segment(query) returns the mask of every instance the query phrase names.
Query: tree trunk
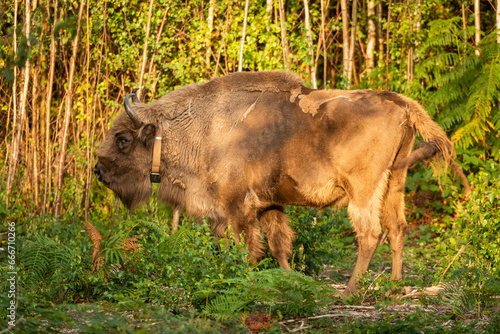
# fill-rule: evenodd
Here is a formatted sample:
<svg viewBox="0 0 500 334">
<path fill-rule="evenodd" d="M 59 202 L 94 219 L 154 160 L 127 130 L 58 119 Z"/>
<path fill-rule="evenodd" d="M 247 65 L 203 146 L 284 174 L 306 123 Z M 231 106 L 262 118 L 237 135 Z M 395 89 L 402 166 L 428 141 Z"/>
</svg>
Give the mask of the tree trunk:
<svg viewBox="0 0 500 334">
<path fill-rule="evenodd" d="M 55 0 L 54 11 L 54 23 L 51 30 L 50 56 L 50 60 L 45 107 L 45 145 L 46 149 L 45 156 L 45 163 L 44 167 L 45 173 L 44 188 L 44 192 L 42 204 L 42 212 L 46 213 L 47 207 L 47 198 L 51 181 L 51 168 L 52 152 L 50 140 L 50 115 L 54 77 L 55 61 L 55 38 L 54 33 L 57 21 L 58 4 L 58 0 Z M 47 7 L 47 11 L 50 17 L 50 9 Z"/>
<path fill-rule="evenodd" d="M 314 89 L 317 89 L 316 75 L 315 70 L 315 61 L 313 45 L 312 40 L 312 35 L 310 23 L 309 13 L 309 9 L 308 0 L 304 0 L 305 15 L 305 19 L 306 35 L 308 46 L 310 50 L 310 55 L 312 64 L 310 68 L 312 85 Z"/>
<path fill-rule="evenodd" d="M 496 5 L 496 20 L 497 38 L 497 43 L 499 43 L 500 45 L 500 0 L 497 0 Z"/>
<path fill-rule="evenodd" d="M 381 65 L 384 61 L 384 38 L 382 30 L 382 6 L 380 1 L 376 6 L 376 13 L 377 17 L 376 26 L 376 30 L 378 45 L 378 61 Z"/>
<path fill-rule="evenodd" d="M 11 152 L 11 160 L 9 164 L 9 170 L 7 184 L 6 201 L 7 207 L 9 204 L 9 195 L 11 193 L 17 171 L 21 146 L 23 127 L 23 121 L 25 117 L 27 95 L 28 89 L 30 69 L 30 61 L 29 57 L 26 61 L 24 69 L 24 84 L 23 91 L 20 97 L 20 109 L 18 115 L 16 112 L 13 120 L 14 124 L 13 129 L 13 140 Z M 31 10 L 29 0 L 25 4 L 25 22 L 23 35 L 24 34 L 27 39 L 30 33 Z M 15 0 L 15 16 L 17 16 L 18 2 Z M 14 34 L 14 46 L 16 42 L 16 37 Z M 17 20 L 15 20 L 15 29 L 17 25 Z M 14 49 L 17 54 L 17 45 Z M 16 97 L 15 94 L 13 97 L 15 102 Z"/>
<path fill-rule="evenodd" d="M 347 7 L 347 0 L 341 0 L 342 23 L 343 35 L 342 44 L 343 42 L 343 76 L 348 78 L 349 56 L 349 21 Z"/>
<path fill-rule="evenodd" d="M 283 57 L 284 65 L 285 69 L 289 67 L 289 54 L 287 38 L 287 32 L 285 26 L 285 20 L 286 22 L 284 7 L 283 0 L 279 0 L 279 8 L 280 20 L 281 36 L 281 40 L 283 53 Z"/>
<path fill-rule="evenodd" d="M 242 71 L 243 62 L 243 58 L 244 44 L 246 36 L 246 29 L 248 16 L 249 0 L 246 0 L 245 3 L 244 20 L 243 24 L 241 42 L 240 41 L 239 59 L 238 72 Z"/>
<path fill-rule="evenodd" d="M 385 86 L 385 90 L 388 90 L 389 72 L 389 64 L 390 44 L 389 45 L 390 37 L 390 24 L 391 14 L 392 0 L 389 0 L 389 4 L 387 18 L 386 42 L 386 59 L 385 63 L 386 71 Z"/>
<path fill-rule="evenodd" d="M 352 1 L 352 13 L 351 18 L 352 22 L 351 29 L 351 33 L 349 47 L 348 71 L 347 75 L 348 77 L 349 84 L 350 86 L 352 81 L 353 75 L 354 59 L 355 42 L 357 23 L 357 0 Z"/>
<path fill-rule="evenodd" d="M 81 0 L 78 17 L 76 35 L 73 41 L 72 48 L 72 55 L 70 60 L 70 64 L 67 90 L 66 95 L 64 120 L 62 124 L 61 139 L 59 159 L 57 167 L 55 192 L 57 192 L 54 215 L 58 216 L 62 213 L 63 197 L 63 180 L 65 169 L 66 148 L 68 141 L 68 132 L 72 109 L 73 85 L 73 78 L 75 67 L 81 22 L 85 0 Z"/>
<path fill-rule="evenodd" d="M 215 7 L 215 0 L 210 0 L 209 6 L 207 23 L 208 27 L 208 30 L 206 38 L 206 58 L 205 60 L 206 62 L 208 68 L 210 63 L 211 43 L 211 40 L 212 36 L 213 26 Z"/>
<path fill-rule="evenodd" d="M 476 48 L 475 52 L 476 56 L 480 56 L 480 51 L 478 47 L 481 39 L 480 15 L 480 1 L 478 0 L 474 0 L 474 13 L 475 33 L 475 44 Z"/>
<path fill-rule="evenodd" d="M 326 8 L 325 7 L 324 0 L 321 0 L 320 4 L 321 6 L 321 37 L 323 53 L 323 89 L 327 89 L 327 53 L 326 42 L 325 29 L 326 21 L 325 16 L 326 16 L 325 12 Z"/>
<path fill-rule="evenodd" d="M 374 20 L 375 14 L 375 4 L 374 0 L 369 0 L 367 6 L 368 25 L 367 38 L 366 61 L 367 72 L 370 72 L 373 68 L 375 64 L 375 60 L 374 53 L 376 45 L 376 28 Z"/>
<path fill-rule="evenodd" d="M 151 94 L 153 95 L 151 97 L 153 100 L 156 92 L 156 85 L 158 80 L 157 75 L 156 66 L 154 62 L 154 59 L 156 54 L 157 48 L 160 42 L 161 36 L 168 14 L 170 8 L 166 8 L 161 24 L 156 37 L 156 42 L 155 47 L 151 56 L 149 67 L 148 67 L 152 76 Z"/>
<path fill-rule="evenodd" d="M 142 86 L 145 69 L 147 58 L 148 41 L 149 37 L 151 22 L 152 11 L 154 3 L 154 0 L 150 0 L 148 15 L 146 30 L 146 34 L 145 39 L 143 51 L 142 63 L 139 82 L 139 89 L 138 96 L 141 96 L 143 92 L 142 91 Z"/>
<path fill-rule="evenodd" d="M 6 206 L 9 207 L 9 196 L 12 190 L 13 183 L 16 172 L 19 149 L 16 143 L 17 115 L 17 66 L 14 66 L 14 79 L 12 89 L 13 112 L 13 116 L 12 123 L 13 121 L 12 132 L 12 143 L 10 147 L 9 165 L 8 168 L 6 196 Z M 14 18 L 13 41 L 13 46 L 14 54 L 17 54 L 17 22 L 18 2 L 19 1 L 15 0 L 14 9 Z"/>
<path fill-rule="evenodd" d="M 274 0 L 266 0 L 266 21 L 271 22 L 272 19 Z M 271 28 L 270 29 L 270 25 L 266 22 L 266 31 L 269 32 Z"/>
</svg>

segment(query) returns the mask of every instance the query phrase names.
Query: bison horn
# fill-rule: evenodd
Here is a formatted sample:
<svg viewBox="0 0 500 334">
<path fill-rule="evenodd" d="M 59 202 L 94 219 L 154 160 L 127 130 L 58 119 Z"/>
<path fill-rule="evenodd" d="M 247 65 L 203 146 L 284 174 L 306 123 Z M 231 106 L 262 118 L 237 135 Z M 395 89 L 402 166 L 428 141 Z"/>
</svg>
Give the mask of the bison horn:
<svg viewBox="0 0 500 334">
<path fill-rule="evenodd" d="M 138 96 L 137 95 L 137 91 L 139 91 L 139 88 L 134 88 L 132 92 L 133 96 L 132 94 L 132 100 L 134 104 L 137 103 L 141 103 L 141 102 Z"/>
<path fill-rule="evenodd" d="M 134 112 L 129 100 L 131 98 L 132 98 L 134 102 L 139 101 L 136 94 L 134 93 L 130 93 L 132 94 L 128 94 L 125 98 L 124 103 L 125 110 L 128 115 L 132 121 L 135 127 L 136 128 L 137 128 L 141 127 L 143 123 L 135 112 Z"/>
</svg>

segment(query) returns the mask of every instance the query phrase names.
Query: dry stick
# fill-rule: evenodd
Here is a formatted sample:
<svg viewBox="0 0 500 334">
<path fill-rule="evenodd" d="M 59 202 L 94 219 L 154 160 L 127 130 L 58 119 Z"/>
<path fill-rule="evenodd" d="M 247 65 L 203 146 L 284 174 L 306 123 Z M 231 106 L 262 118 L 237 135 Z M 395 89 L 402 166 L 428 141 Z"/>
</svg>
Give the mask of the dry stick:
<svg viewBox="0 0 500 334">
<path fill-rule="evenodd" d="M 213 76 L 215 76 L 217 72 L 217 68 L 220 67 L 222 72 L 227 75 L 227 71 L 223 71 L 225 70 L 220 65 L 220 56 L 223 48 L 225 48 L 225 41 L 229 24 L 230 20 L 229 18 L 231 7 L 232 6 L 228 6 L 227 8 L 225 24 L 224 30 L 222 34 L 221 41 L 221 45 L 218 51 L 217 56 L 216 64 L 214 69 Z M 227 59 L 227 57 L 224 58 Z"/>
<path fill-rule="evenodd" d="M 150 31 L 151 21 L 152 12 L 154 1 L 155 0 L 151 0 L 150 2 L 148 16 L 147 24 L 146 29 L 146 33 L 143 51 L 143 56 L 141 69 L 139 83 L 139 91 L 138 95 L 140 96 L 142 93 L 142 85 L 145 68 L 146 65 L 147 55 L 148 40 Z"/>
<path fill-rule="evenodd" d="M 463 245 L 454 257 L 445 270 L 441 276 L 441 281 L 444 277 L 444 276 L 449 269 L 461 253 L 463 253 L 464 249 L 472 242 L 470 242 L 465 245 Z"/>
<path fill-rule="evenodd" d="M 156 66 L 154 63 L 154 56 L 156 55 L 157 47 L 159 44 L 161 36 L 166 20 L 168 13 L 170 8 L 167 8 L 162 19 L 159 30 L 156 37 L 156 42 L 155 47 L 152 54 L 148 68 L 151 73 L 153 73 L 153 76 L 156 76 Z M 158 77 L 155 77 L 157 78 L 153 80 L 153 83 L 151 87 L 152 98 L 153 100 L 154 96 L 156 89 L 156 85 L 158 81 Z"/>
<path fill-rule="evenodd" d="M 349 45 L 348 71 L 347 75 L 348 77 L 349 85 L 351 85 L 353 74 L 354 61 L 353 57 L 354 57 L 355 42 L 357 23 L 357 0 L 352 1 L 352 10 L 351 21 L 352 19 L 351 33 Z"/>
<path fill-rule="evenodd" d="M 71 114 L 72 100 L 73 95 L 72 91 L 73 87 L 73 77 L 75 68 L 77 51 L 81 22 L 85 0 L 81 0 L 78 17 L 76 34 L 72 46 L 73 48 L 70 62 L 70 66 L 68 82 L 68 87 L 66 91 L 65 113 L 62 127 L 62 131 L 59 160 L 57 167 L 55 192 L 57 191 L 56 201 L 54 213 L 57 216 L 61 214 L 63 201 L 63 181 L 66 152 L 66 148 L 68 141 L 68 133 Z"/>
<path fill-rule="evenodd" d="M 385 90 L 388 90 L 389 70 L 389 58 L 390 48 L 389 43 L 390 23 L 392 2 L 392 1 L 393 0 L 389 0 L 389 4 L 387 18 L 386 42 L 386 62 L 385 60 L 386 71 Z"/>
<path fill-rule="evenodd" d="M 385 272 L 387 268 L 385 266 L 384 268 L 375 278 L 371 283 L 369 286 L 364 292 L 361 300 L 364 301 L 365 296 L 366 294 L 371 288 L 376 280 Z"/>
<path fill-rule="evenodd" d="M 246 30 L 248 15 L 249 0 L 246 0 L 245 3 L 244 20 L 243 24 L 241 42 L 240 41 L 239 59 L 238 72 L 242 72 L 243 59 L 243 55 L 244 45 L 246 34 Z"/>
</svg>

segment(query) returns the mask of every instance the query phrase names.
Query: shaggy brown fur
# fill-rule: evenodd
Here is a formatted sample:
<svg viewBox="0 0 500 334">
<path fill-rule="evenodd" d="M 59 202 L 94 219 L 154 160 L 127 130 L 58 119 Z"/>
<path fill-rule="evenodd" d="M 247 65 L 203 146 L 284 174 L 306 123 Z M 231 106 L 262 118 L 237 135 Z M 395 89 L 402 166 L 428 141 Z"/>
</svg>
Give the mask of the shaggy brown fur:
<svg viewBox="0 0 500 334">
<path fill-rule="evenodd" d="M 186 207 L 187 215 L 210 218 L 218 236 L 223 234 L 229 224 L 237 238 L 244 231 L 252 262 L 264 255 L 259 227 L 267 236 L 272 254 L 284 269 L 288 267 L 294 233 L 288 225 L 283 205 L 301 205 L 321 208 L 328 206 L 347 206 L 359 243 L 359 255 L 346 294 L 357 290 L 357 278 L 367 269 L 381 236 L 381 224 L 387 229 L 393 253 L 392 279 L 401 279 L 403 241 L 406 224 L 404 213 L 404 187 L 408 164 L 436 154 L 451 164 L 456 153 L 444 132 L 415 101 L 395 93 L 364 90 L 344 91 L 336 90 L 320 91 L 306 88 L 298 77 L 288 72 L 274 71 L 251 73 L 235 73 L 203 84 L 183 87 L 150 104 L 137 103 L 132 106 L 144 124 L 136 129 L 127 114 L 121 113 L 115 120 L 112 128 L 97 152 L 99 161 L 95 169 L 96 175 L 131 209 L 151 195 L 152 189 L 149 179 L 152 145 L 156 128 L 160 127 L 163 136 L 160 174 L 162 178 L 158 193 L 160 200 L 180 208 Z M 417 130 L 427 143 L 423 148 L 411 153 Z"/>
</svg>

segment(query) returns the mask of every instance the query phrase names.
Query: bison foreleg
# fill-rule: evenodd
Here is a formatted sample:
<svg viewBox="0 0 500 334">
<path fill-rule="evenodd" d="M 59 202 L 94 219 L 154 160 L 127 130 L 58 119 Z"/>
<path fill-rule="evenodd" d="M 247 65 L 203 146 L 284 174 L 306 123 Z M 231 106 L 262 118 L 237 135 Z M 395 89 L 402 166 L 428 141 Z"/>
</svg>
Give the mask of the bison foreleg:
<svg viewBox="0 0 500 334">
<path fill-rule="evenodd" d="M 272 207 L 274 208 L 264 211 L 261 216 L 260 222 L 263 232 L 266 234 L 271 252 L 282 268 L 289 270 L 290 268 L 288 260 L 292 253 L 292 242 L 295 234 L 288 224 L 288 220 L 287 215 L 283 212 L 283 208 L 279 207 Z"/>
</svg>

